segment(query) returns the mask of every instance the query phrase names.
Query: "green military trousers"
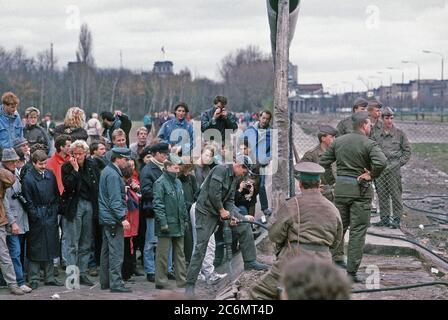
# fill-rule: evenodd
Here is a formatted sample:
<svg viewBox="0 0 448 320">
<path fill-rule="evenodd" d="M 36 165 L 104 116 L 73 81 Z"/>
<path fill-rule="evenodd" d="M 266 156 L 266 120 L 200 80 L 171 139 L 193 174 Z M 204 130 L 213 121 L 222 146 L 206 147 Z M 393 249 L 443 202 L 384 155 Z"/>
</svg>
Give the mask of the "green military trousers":
<svg viewBox="0 0 448 320">
<path fill-rule="evenodd" d="M 155 284 L 164 287 L 168 286 L 168 280 L 167 276 L 168 270 L 168 257 L 171 244 L 172 246 L 174 267 L 176 279 L 176 283 L 178 287 L 185 287 L 186 269 L 186 265 L 184 251 L 184 236 L 178 237 L 168 237 L 158 236 L 158 243 L 156 253 L 156 261 Z"/>
<path fill-rule="evenodd" d="M 335 205 L 338 209 L 340 213 L 343 226 L 343 235 L 340 244 L 333 253 L 333 259 L 336 260 L 336 257 L 344 257 L 344 239 L 347 229 L 350 228 L 349 235 L 349 239 L 347 251 L 347 272 L 353 273 L 357 272 L 361 263 L 367 230 L 370 223 L 371 205 L 371 198 L 369 197 L 364 198 L 342 197 L 336 196 Z"/>
<path fill-rule="evenodd" d="M 375 180 L 375 184 L 379 202 L 380 212 L 380 217 L 382 221 L 389 221 L 390 215 L 392 214 L 392 218 L 396 221 L 400 221 L 403 212 L 402 195 L 402 187 L 400 170 L 399 169 L 396 171 L 383 173 L 379 178 Z M 391 201 L 392 203 L 392 212 L 391 211 Z"/>
</svg>

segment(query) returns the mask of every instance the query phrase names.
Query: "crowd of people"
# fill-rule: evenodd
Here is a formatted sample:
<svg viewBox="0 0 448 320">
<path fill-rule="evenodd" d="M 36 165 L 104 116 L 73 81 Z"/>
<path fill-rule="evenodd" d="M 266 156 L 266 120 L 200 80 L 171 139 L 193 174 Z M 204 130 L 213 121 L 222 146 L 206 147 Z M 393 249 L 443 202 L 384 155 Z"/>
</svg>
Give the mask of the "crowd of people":
<svg viewBox="0 0 448 320">
<path fill-rule="evenodd" d="M 246 269 L 265 270 L 267 266 L 257 261 L 253 228 L 248 224 L 238 224 L 239 220 L 254 221 L 255 205 L 259 194 L 265 214 L 270 214 L 264 184 L 260 183 L 259 167 L 267 165 L 269 160 L 265 154 L 262 165 L 256 166 L 257 154 L 250 151 L 247 137 L 238 140 L 241 145 L 239 156 L 228 163 L 224 161 L 231 151 L 225 141 L 225 130 L 237 130 L 239 120 L 234 113 L 226 110 L 227 98 L 217 95 L 211 108 L 201 114 L 201 131 L 216 129 L 215 138 L 208 141 L 201 141 L 201 155 L 193 159 L 194 134 L 187 103 L 180 102 L 172 109 L 173 117 L 166 112 L 145 115 L 142 126 L 136 130 L 135 142 L 130 143 L 132 122 L 128 116 L 120 111 L 95 113 L 87 120 L 84 111 L 77 107 L 70 107 L 63 122 L 57 126 L 48 112 L 40 122 L 40 110 L 35 107 L 25 108 L 23 120 L 18 110 L 20 100 L 13 92 L 7 92 L 2 95 L 2 103 L 0 112 L 1 184 L 2 189 L 0 254 L 2 279 L 14 294 L 28 293 L 42 285 L 58 286 L 74 284 L 59 282 L 58 277 L 61 270 L 73 270 L 69 266 L 78 267 L 79 284 L 93 286 L 98 275 L 101 288 L 113 292 L 128 292 L 132 290 L 125 283 L 135 276 L 144 276 L 159 289 L 169 288 L 169 280 L 176 280 L 177 286 L 182 287 L 200 280 L 213 285 L 227 275 L 218 273 L 214 270 L 227 259 L 223 245 L 223 223 L 231 221 L 233 252 L 242 251 Z M 261 112 L 262 125 L 247 123 L 246 136 L 258 134 L 259 128 L 267 129 L 269 139 L 270 111 Z M 210 226 L 205 228 L 204 222 L 209 220 Z"/>
<path fill-rule="evenodd" d="M 23 123 L 18 110 L 20 99 L 10 91 L 2 95 L 0 111 L 0 198 L 0 252 L 2 279 L 14 294 L 22 295 L 36 289 L 41 285 L 62 286 L 58 278 L 60 270 L 78 268 L 79 284 L 93 286 L 97 276 L 102 289 L 114 292 L 131 292 L 131 277 L 143 276 L 158 289 L 171 289 L 170 279 L 193 296 L 197 280 L 213 284 L 227 276 L 216 272 L 215 268 L 224 263 L 236 252 L 241 251 L 245 270 L 269 270 L 268 266 L 258 261 L 255 241 L 258 231 L 249 223 L 255 221 L 255 205 L 259 201 L 263 219 L 272 215 L 266 191 L 266 169 L 272 162 L 272 113 L 268 110 L 261 111 L 256 116 L 245 113 L 237 114 L 229 110 L 226 96 L 216 96 L 211 107 L 200 114 L 200 132 L 194 132 L 187 103 L 180 102 L 175 105 L 170 116 L 167 111 L 144 115 L 143 126 L 131 133 L 132 120 L 121 111 L 93 113 L 87 122 L 83 109 L 76 107 L 68 108 L 64 122 L 56 126 L 48 112 L 40 122 L 40 110 L 35 107 L 25 108 Z M 376 100 L 358 99 L 354 102 L 353 115 L 343 121 L 335 128 L 327 125 L 319 126 L 318 145 L 304 155 L 295 168 L 296 186 L 302 192 L 283 202 L 268 224 L 269 238 L 276 246 L 277 260 L 270 270 L 248 290 L 252 299 L 276 299 L 281 297 L 281 288 L 292 290 L 280 282 L 288 273 L 284 266 L 299 254 L 326 261 L 345 270 L 350 279 L 356 283 L 367 229 L 369 225 L 374 181 L 380 202 L 381 221 L 376 226 L 398 228 L 402 214 L 400 169 L 410 159 L 410 147 L 405 134 L 393 125 L 393 111 Z M 350 229 L 346 260 L 344 253 L 344 234 Z M 67 274 L 66 286 L 71 284 L 72 274 Z M 193 151 L 200 143 L 199 156 Z M 335 277 L 340 279 L 340 270 L 336 269 Z"/>
</svg>

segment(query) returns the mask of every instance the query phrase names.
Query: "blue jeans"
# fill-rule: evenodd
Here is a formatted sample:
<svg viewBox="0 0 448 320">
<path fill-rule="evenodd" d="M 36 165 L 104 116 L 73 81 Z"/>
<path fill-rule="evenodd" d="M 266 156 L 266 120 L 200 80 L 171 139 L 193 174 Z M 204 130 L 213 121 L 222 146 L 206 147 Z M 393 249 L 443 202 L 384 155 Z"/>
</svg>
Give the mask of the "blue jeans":
<svg viewBox="0 0 448 320">
<path fill-rule="evenodd" d="M 20 257 L 21 253 L 20 237 L 22 237 L 22 235 L 7 235 L 6 240 L 9 252 L 13 265 L 16 276 L 16 280 L 18 285 L 21 286 L 25 284 L 24 273 L 24 272 Z"/>
<path fill-rule="evenodd" d="M 266 176 L 264 175 L 260 175 L 259 190 L 259 199 L 261 207 L 262 212 L 263 211 L 269 208 L 269 207 L 266 190 L 265 185 Z"/>
<path fill-rule="evenodd" d="M 145 243 L 144 250 L 144 269 L 147 274 L 155 274 L 155 253 L 154 249 L 156 248 L 158 240 L 155 234 L 155 218 L 147 218 L 146 221 L 147 226 L 146 231 Z M 173 273 L 172 262 L 172 248 L 170 248 L 168 259 L 168 271 Z"/>
</svg>

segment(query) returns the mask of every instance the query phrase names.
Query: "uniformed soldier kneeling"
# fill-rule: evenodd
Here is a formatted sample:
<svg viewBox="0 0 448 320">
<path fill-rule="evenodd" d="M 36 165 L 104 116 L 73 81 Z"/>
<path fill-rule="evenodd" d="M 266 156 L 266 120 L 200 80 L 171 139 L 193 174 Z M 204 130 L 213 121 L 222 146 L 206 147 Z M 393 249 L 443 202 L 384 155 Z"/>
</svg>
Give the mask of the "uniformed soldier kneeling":
<svg viewBox="0 0 448 320">
<path fill-rule="evenodd" d="M 342 240 L 342 222 L 338 211 L 334 204 L 325 198 L 320 191 L 320 174 L 324 173 L 324 168 L 313 162 L 301 162 L 295 166 L 295 177 L 300 181 L 299 185 L 302 193 L 287 200 L 280 208 L 269 224 L 269 239 L 275 244 L 277 251 L 277 260 L 270 271 L 249 291 L 250 299 L 278 299 L 278 288 L 283 267 L 296 255 L 307 255 L 316 256 L 331 261 L 332 257 L 329 248 L 336 248 Z"/>
</svg>

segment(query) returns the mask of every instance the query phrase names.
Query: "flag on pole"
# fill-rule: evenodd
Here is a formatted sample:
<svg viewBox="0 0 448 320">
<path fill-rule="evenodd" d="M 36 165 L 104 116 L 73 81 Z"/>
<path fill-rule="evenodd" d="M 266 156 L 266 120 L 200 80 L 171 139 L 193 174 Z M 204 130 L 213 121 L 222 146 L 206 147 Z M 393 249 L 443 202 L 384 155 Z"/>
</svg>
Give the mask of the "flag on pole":
<svg viewBox="0 0 448 320">
<path fill-rule="evenodd" d="M 165 50 L 163 45 L 161 49 L 161 50 L 163 54 L 165 54 Z"/>
</svg>

